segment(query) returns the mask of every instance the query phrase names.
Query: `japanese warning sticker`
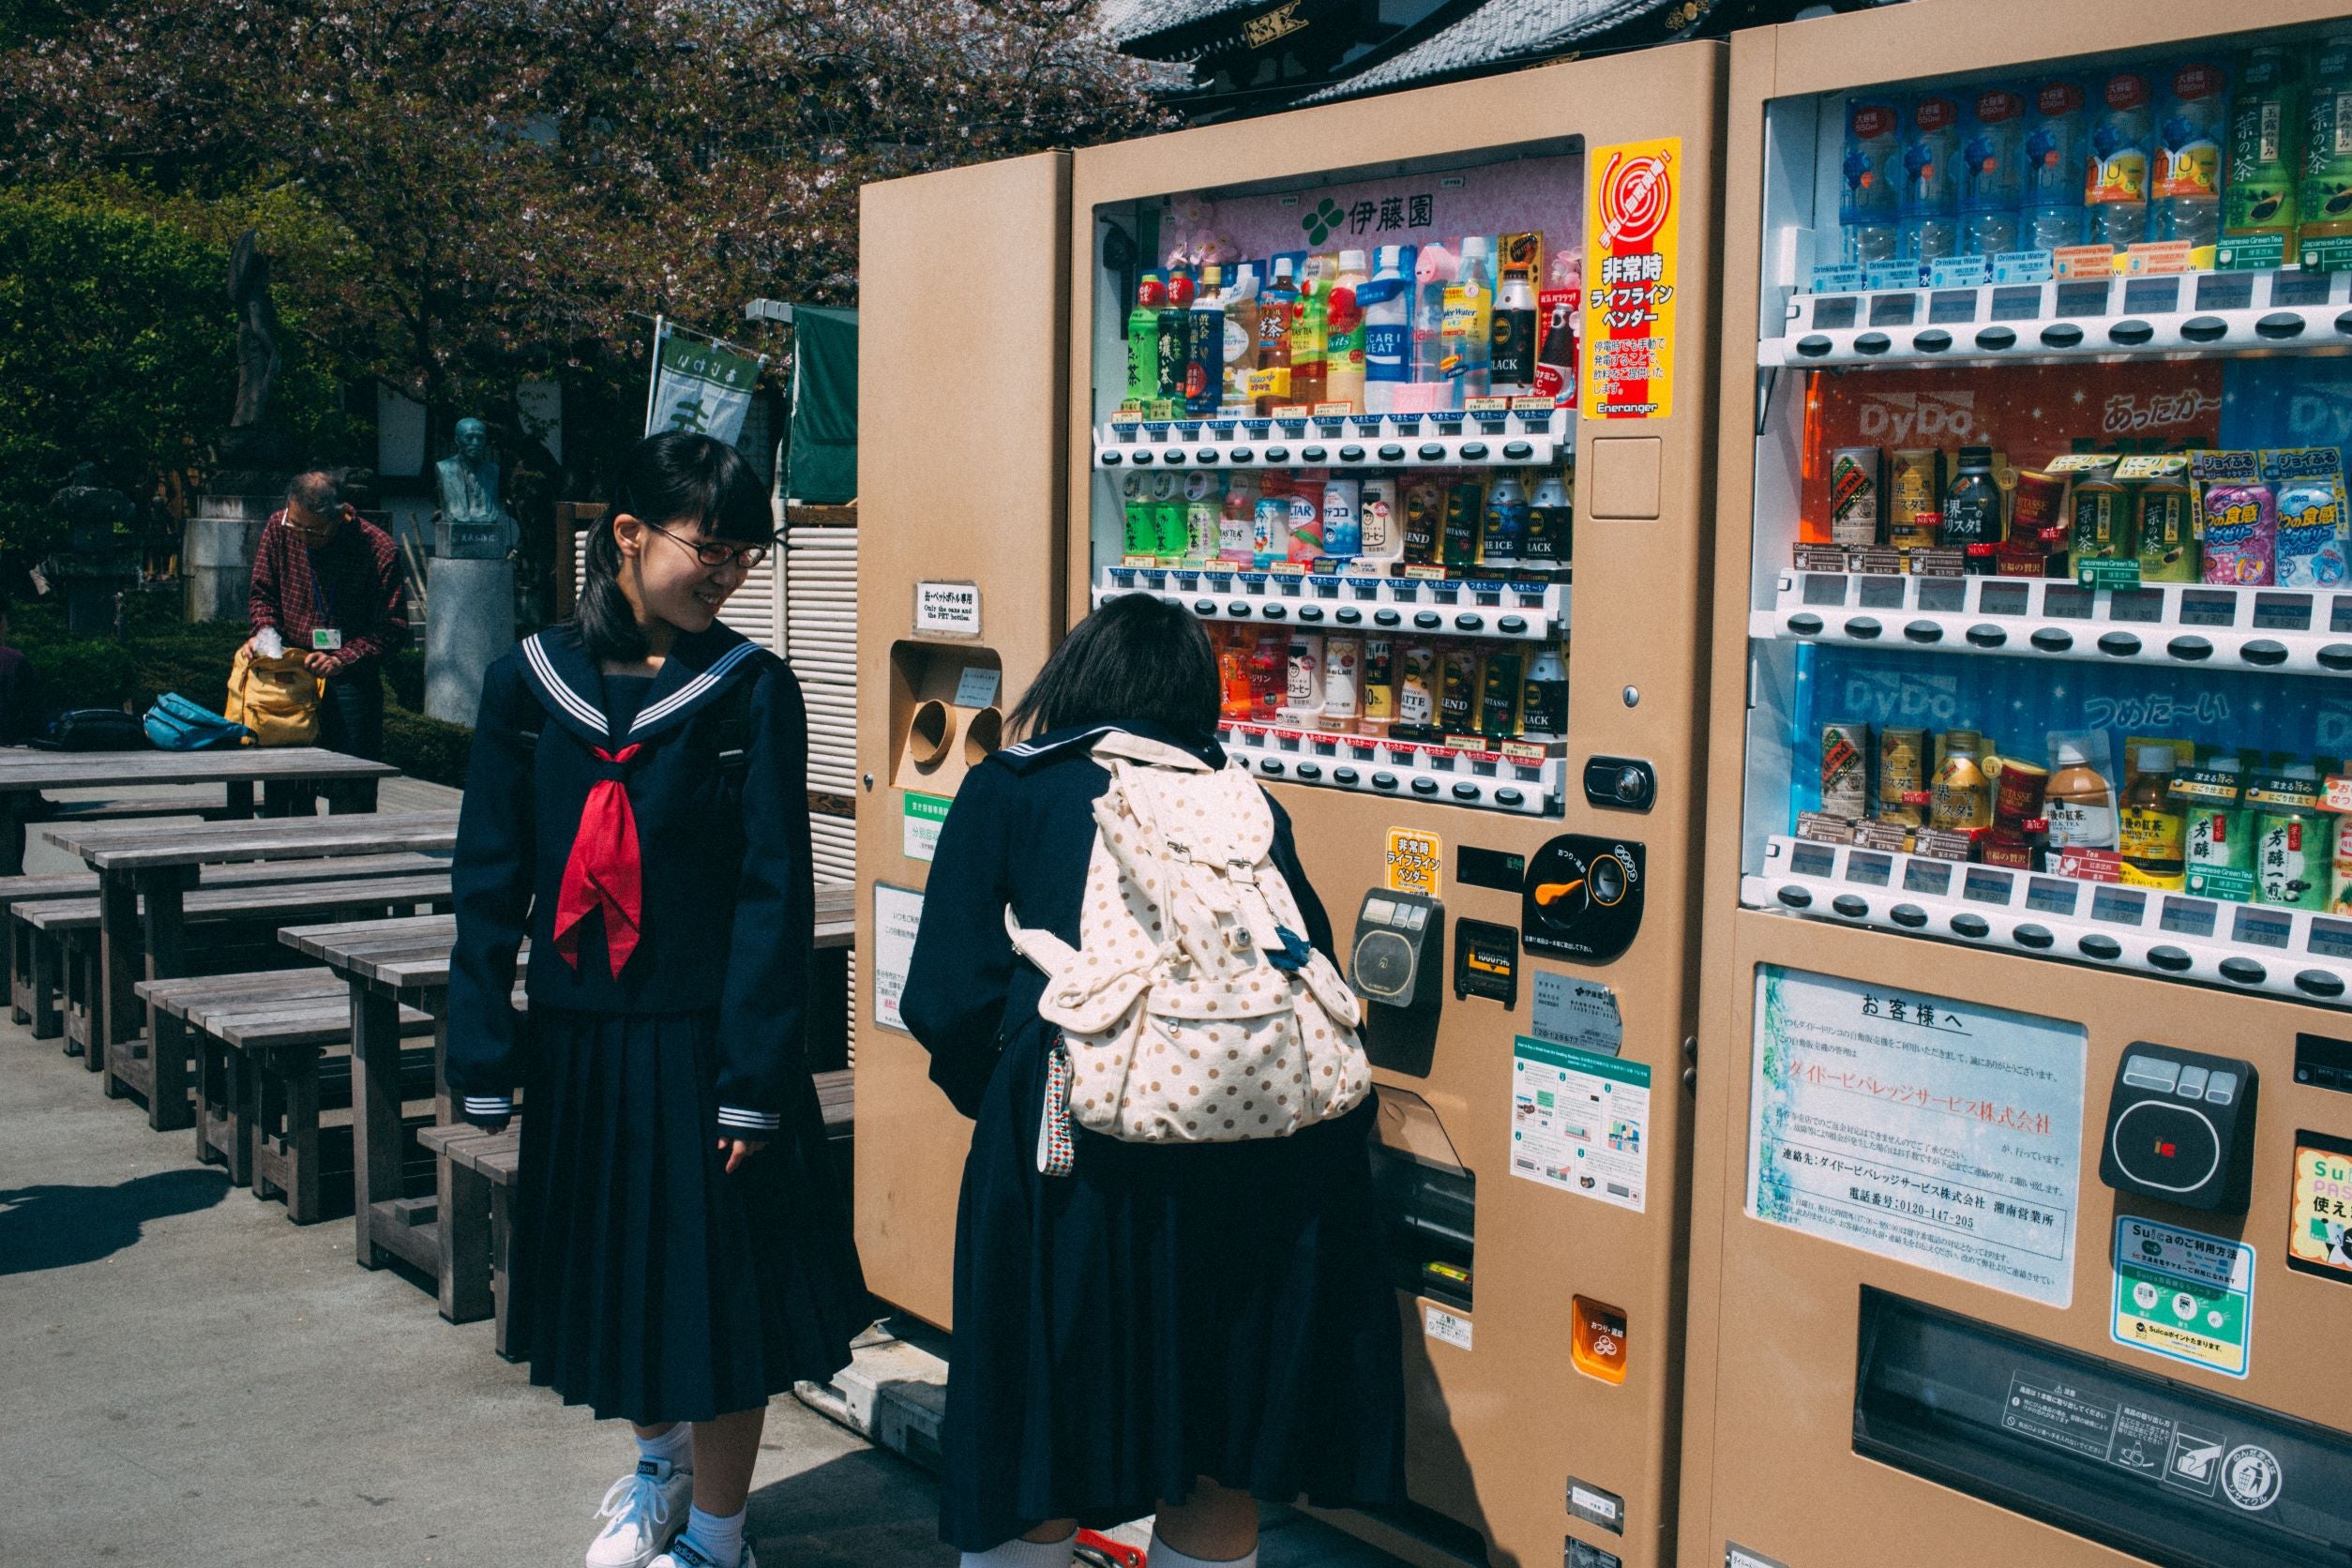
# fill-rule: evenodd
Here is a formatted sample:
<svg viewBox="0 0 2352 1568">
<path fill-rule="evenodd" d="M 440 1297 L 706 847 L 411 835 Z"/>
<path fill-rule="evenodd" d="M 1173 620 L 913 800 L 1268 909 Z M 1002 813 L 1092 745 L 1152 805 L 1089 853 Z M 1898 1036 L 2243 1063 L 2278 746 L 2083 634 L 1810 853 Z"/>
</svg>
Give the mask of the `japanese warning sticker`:
<svg viewBox="0 0 2352 1568">
<path fill-rule="evenodd" d="M 1644 419 L 1671 415 L 1671 380 L 1678 278 L 1679 194 L 1682 174 L 1680 139 L 1670 138 L 1594 148 L 1588 158 L 1586 322 L 1580 409 L 1585 419 Z"/>
<path fill-rule="evenodd" d="M 1752 1216 L 2059 1307 L 2071 1303 L 2087 1035 L 2079 1025 L 1843 978 L 1759 965 L 1755 1007 L 1747 1211 Z"/>
<path fill-rule="evenodd" d="M 2300 1130 L 2296 1135 L 2291 1222 L 2287 1260 L 2293 1270 L 2352 1285 L 2352 1142 Z"/>
</svg>

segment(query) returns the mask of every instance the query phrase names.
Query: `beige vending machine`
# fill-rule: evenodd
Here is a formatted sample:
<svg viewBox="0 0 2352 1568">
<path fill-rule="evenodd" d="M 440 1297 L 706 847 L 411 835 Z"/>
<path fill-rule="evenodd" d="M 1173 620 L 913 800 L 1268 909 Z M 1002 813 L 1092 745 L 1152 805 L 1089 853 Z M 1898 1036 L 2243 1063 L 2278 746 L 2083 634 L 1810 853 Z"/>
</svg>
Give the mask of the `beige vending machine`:
<svg viewBox="0 0 2352 1568">
<path fill-rule="evenodd" d="M 2352 582 L 2343 469 L 2352 392 L 2352 32 L 2315 5 L 1922 3 L 1739 35 L 1730 56 L 1712 761 L 1681 1544 L 1682 1568 L 1953 1568 L 1981 1563 L 2264 1568 L 2352 1562 Z"/>
<path fill-rule="evenodd" d="M 869 1287 L 882 1300 L 941 1327 L 950 1326 L 952 1234 L 969 1127 L 927 1079 L 928 1057 L 899 1025 L 897 1007 L 920 915 L 931 851 L 958 783 L 1002 739 L 1003 717 L 1064 629 L 1060 570 L 1064 508 L 1069 155 L 1049 153 L 867 186 L 860 231 L 860 459 L 858 912 L 860 938 L 855 1011 L 855 1231 Z M 954 258 L 985 258 L 996 284 L 975 296 Z M 942 419 L 926 413 L 951 388 L 961 414 Z"/>
<path fill-rule="evenodd" d="M 1068 614 L 1130 592 L 1160 595 L 1199 614 L 1221 652 L 1226 743 L 1282 800 L 1368 1017 L 1411 1408 L 1410 1510 L 1336 1521 L 1415 1563 L 1652 1568 L 1671 1557 L 1688 1111 L 1685 1043 L 1694 1031 L 1711 413 L 1720 44 L 1692 44 L 1162 136 L 1072 155 Z"/>
</svg>

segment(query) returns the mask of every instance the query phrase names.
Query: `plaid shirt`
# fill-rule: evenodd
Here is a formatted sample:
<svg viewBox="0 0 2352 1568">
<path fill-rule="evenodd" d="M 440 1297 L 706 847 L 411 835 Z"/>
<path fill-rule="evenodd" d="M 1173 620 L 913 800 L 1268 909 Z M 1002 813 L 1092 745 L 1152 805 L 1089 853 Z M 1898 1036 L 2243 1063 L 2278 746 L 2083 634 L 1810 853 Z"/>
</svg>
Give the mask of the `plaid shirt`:
<svg viewBox="0 0 2352 1568">
<path fill-rule="evenodd" d="M 342 523 L 329 544 L 312 550 L 286 521 L 283 510 L 271 515 L 258 543 L 249 593 L 249 613 L 254 630 L 276 626 L 293 652 L 310 652 L 311 632 L 324 627 L 340 631 L 343 646 L 328 656 L 340 671 L 403 647 L 409 633 L 397 547 L 388 533 L 363 520 L 346 505 Z"/>
</svg>

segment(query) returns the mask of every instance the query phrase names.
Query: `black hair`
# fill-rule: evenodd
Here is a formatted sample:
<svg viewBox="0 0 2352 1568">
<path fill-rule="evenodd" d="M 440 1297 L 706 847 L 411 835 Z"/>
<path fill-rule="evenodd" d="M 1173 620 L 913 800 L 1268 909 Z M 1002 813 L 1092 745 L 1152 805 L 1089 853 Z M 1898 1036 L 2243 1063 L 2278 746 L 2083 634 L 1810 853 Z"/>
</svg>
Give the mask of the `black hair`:
<svg viewBox="0 0 2352 1568">
<path fill-rule="evenodd" d="M 1011 714 L 1011 727 L 1017 736 L 1107 723 L 1151 722 L 1189 740 L 1204 742 L 1214 737 L 1219 719 L 1220 682 L 1215 656 L 1203 627 L 1189 611 L 1146 594 L 1119 596 L 1079 623 L 1055 650 Z"/>
<path fill-rule="evenodd" d="M 618 580 L 622 557 L 611 523 L 625 513 L 654 526 L 690 522 L 689 532 L 736 543 L 753 544 L 770 541 L 776 532 L 765 484 L 737 450 L 706 435 L 673 430 L 644 437 L 626 452 L 617 467 L 609 510 L 587 532 L 583 580 L 574 619 L 591 658 L 625 661 L 643 658 L 649 647 Z"/>
</svg>

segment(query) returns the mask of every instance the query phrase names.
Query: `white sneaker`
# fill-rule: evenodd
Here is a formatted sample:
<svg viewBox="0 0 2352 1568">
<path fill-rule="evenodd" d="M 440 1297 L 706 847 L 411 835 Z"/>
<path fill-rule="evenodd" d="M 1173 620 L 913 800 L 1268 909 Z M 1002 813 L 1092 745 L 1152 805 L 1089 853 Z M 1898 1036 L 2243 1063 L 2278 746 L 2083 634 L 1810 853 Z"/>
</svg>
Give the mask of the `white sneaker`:
<svg viewBox="0 0 2352 1568">
<path fill-rule="evenodd" d="M 666 1460 L 642 1458 L 634 1471 L 615 1482 L 605 1496 L 598 1515 L 609 1522 L 586 1551 L 585 1568 L 650 1568 L 684 1528 L 692 1493 L 692 1475 Z"/>
<path fill-rule="evenodd" d="M 654 1560 L 648 1568 L 718 1568 L 716 1564 L 687 1540 L 680 1539 L 666 1552 Z M 750 1540 L 746 1538 L 736 1568 L 757 1568 L 756 1557 Z"/>
</svg>

